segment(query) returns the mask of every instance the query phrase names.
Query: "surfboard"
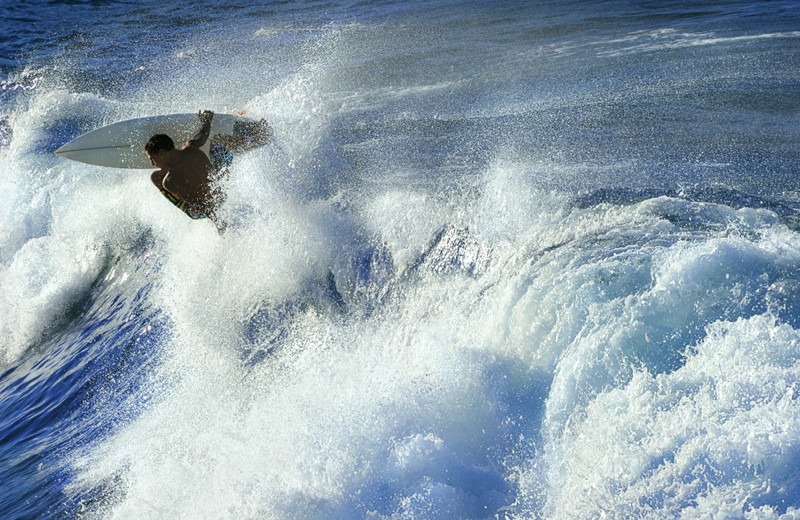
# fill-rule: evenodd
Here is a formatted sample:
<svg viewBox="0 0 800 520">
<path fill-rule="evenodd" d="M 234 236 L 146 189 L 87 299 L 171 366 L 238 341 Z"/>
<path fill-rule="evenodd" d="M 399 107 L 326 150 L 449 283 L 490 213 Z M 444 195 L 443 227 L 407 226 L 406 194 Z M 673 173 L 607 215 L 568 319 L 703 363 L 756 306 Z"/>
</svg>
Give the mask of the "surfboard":
<svg viewBox="0 0 800 520">
<path fill-rule="evenodd" d="M 162 133 L 170 136 L 178 149 L 199 131 L 201 125 L 197 113 L 153 116 L 117 122 L 91 131 L 80 136 L 60 147 L 55 154 L 63 158 L 94 165 L 118 168 L 141 169 L 149 169 L 153 167 L 144 151 L 144 146 L 152 135 Z M 250 125 L 257 123 L 255 120 L 237 115 L 215 113 L 212 122 L 211 133 L 212 139 L 215 134 L 233 134 L 234 124 L 241 122 Z M 202 148 L 207 154 L 211 139 Z"/>
</svg>

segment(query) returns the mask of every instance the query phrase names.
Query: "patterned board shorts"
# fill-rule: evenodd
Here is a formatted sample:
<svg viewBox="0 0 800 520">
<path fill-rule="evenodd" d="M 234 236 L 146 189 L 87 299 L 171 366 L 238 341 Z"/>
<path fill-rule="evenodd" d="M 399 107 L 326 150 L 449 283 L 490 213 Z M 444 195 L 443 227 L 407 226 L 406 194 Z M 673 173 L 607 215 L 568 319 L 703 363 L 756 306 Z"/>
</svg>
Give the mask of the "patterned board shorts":
<svg viewBox="0 0 800 520">
<path fill-rule="evenodd" d="M 210 145 L 209 156 L 214 172 L 212 177 L 216 180 L 227 174 L 228 168 L 232 163 L 233 159 L 233 154 L 223 145 L 218 143 Z M 207 215 L 196 212 L 192 208 L 187 202 L 177 197 L 161 187 L 160 191 L 169 201 L 193 219 L 202 219 L 207 218 Z M 224 201 L 224 194 L 221 201 Z"/>
<path fill-rule="evenodd" d="M 219 177 L 227 173 L 228 167 L 232 164 L 233 158 L 233 154 L 222 144 L 217 143 L 211 145 L 209 152 L 209 157 L 216 176 Z"/>
</svg>

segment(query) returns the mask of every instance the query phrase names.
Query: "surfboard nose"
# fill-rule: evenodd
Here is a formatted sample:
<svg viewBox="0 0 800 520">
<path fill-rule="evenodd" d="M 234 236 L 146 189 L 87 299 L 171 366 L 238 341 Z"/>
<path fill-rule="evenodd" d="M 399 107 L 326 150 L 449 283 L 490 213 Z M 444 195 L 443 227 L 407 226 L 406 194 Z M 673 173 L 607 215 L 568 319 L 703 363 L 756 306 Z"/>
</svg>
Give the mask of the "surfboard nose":
<svg viewBox="0 0 800 520">
<path fill-rule="evenodd" d="M 64 145 L 63 145 L 56 150 L 54 152 L 55 155 L 64 157 L 69 151 L 68 145 L 69 146 L 71 142 Z"/>
</svg>

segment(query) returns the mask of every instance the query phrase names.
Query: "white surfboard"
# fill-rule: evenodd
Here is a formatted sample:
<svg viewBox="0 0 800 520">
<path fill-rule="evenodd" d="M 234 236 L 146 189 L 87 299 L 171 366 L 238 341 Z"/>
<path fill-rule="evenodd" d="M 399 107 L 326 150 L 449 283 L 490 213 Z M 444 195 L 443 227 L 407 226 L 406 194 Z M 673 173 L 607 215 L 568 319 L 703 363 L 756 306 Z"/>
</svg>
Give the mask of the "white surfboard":
<svg viewBox="0 0 800 520">
<path fill-rule="evenodd" d="M 145 145 L 152 135 L 161 133 L 169 135 L 174 141 L 176 148 L 179 148 L 202 128 L 197 113 L 155 116 L 122 121 L 91 131 L 76 138 L 55 151 L 56 155 L 72 160 L 94 165 L 119 168 L 142 169 L 154 168 L 144 151 Z M 212 121 L 211 136 L 218 134 L 233 134 L 234 123 L 243 122 L 247 125 L 257 123 L 249 118 L 235 115 L 215 113 Z M 202 148 L 207 154 L 211 138 Z"/>
</svg>

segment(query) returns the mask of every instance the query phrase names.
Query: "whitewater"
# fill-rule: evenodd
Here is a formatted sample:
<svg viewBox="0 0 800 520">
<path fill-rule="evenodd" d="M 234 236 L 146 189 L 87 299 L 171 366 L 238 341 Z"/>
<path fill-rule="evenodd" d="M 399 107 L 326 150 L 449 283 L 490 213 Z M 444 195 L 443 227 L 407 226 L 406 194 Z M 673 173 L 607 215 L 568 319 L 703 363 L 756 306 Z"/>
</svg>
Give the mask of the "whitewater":
<svg viewBox="0 0 800 520">
<path fill-rule="evenodd" d="M 579 518 L 800 519 L 800 7 L 795 1 L 674 2 L 588 1 L 498 2 L 204 1 L 178 6 L 146 2 L 70 0 L 0 6 L 0 426 L 0 518 L 185 519 L 574 519 Z M 56 158 L 52 151 L 84 132 L 125 119 L 206 110 L 266 119 L 275 130 L 275 145 L 238 154 L 222 187 L 228 198 L 219 212 L 229 225 L 223 237 L 209 221 L 190 221 L 152 186 L 148 170 L 118 170 Z"/>
</svg>

